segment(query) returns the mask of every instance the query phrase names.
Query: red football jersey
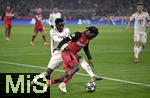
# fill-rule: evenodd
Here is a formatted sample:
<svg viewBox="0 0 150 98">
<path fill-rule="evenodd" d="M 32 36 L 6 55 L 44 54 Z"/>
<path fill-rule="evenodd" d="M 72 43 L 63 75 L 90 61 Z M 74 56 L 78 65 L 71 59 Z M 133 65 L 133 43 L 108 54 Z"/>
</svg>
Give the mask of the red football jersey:
<svg viewBox="0 0 150 98">
<path fill-rule="evenodd" d="M 89 42 L 89 40 L 85 35 L 85 33 L 81 33 L 81 35 L 79 39 L 73 42 L 70 42 L 66 48 L 67 49 L 71 50 L 72 52 L 76 54 L 78 52 L 82 49 L 81 48 L 85 47 Z"/>
<path fill-rule="evenodd" d="M 11 24 L 12 22 L 12 18 L 13 14 L 12 11 L 8 10 L 5 11 L 4 19 L 4 23 L 7 24 Z"/>
<path fill-rule="evenodd" d="M 41 13 L 37 13 L 35 17 L 36 22 L 35 25 L 36 28 L 43 28 L 43 22 L 42 24 L 43 18 L 43 14 Z"/>
</svg>

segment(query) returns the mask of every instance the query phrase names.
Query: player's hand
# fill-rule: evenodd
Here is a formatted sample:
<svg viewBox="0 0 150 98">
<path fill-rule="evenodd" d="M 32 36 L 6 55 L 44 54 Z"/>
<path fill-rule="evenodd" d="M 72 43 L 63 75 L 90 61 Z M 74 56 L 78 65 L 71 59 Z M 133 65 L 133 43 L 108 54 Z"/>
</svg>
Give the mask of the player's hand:
<svg viewBox="0 0 150 98">
<path fill-rule="evenodd" d="M 45 31 L 45 27 L 43 27 L 44 32 Z"/>
<path fill-rule="evenodd" d="M 89 65 L 93 67 L 94 68 L 93 62 L 92 59 L 89 59 L 88 61 Z"/>
</svg>

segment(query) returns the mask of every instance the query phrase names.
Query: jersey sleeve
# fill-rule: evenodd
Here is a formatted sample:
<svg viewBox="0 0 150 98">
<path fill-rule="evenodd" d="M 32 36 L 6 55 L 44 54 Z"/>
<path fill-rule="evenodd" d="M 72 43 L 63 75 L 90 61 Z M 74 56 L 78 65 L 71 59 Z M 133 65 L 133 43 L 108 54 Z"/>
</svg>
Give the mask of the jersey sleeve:
<svg viewBox="0 0 150 98">
<path fill-rule="evenodd" d="M 51 30 L 50 33 L 52 40 L 55 40 L 53 41 L 58 42 L 62 41 L 62 37 L 61 39 L 56 32 L 54 31 L 56 30 Z"/>
<path fill-rule="evenodd" d="M 66 43 L 70 41 L 72 42 L 75 41 L 80 38 L 81 34 L 80 32 L 75 32 L 77 33 L 74 33 L 67 37 L 62 40 L 58 45 L 57 49 L 59 49 Z"/>
<path fill-rule="evenodd" d="M 130 16 L 130 21 L 133 21 L 135 18 L 135 14 L 132 14 L 131 18 Z"/>
<path fill-rule="evenodd" d="M 92 58 L 89 48 L 89 43 L 83 48 L 86 55 L 88 59 L 92 59 Z"/>
<path fill-rule="evenodd" d="M 38 19 L 38 15 L 35 15 L 35 19 Z"/>
<path fill-rule="evenodd" d="M 61 13 L 58 13 L 57 16 L 57 18 L 61 18 Z"/>
<path fill-rule="evenodd" d="M 77 33 L 74 33 L 69 36 L 68 36 L 71 41 L 74 41 L 80 38 L 81 34 L 80 32 L 75 32 Z"/>
<path fill-rule="evenodd" d="M 51 13 L 49 16 L 49 23 L 48 21 L 49 25 L 53 24 L 51 22 L 52 18 L 51 20 Z"/>
<path fill-rule="evenodd" d="M 69 36 L 70 32 L 69 28 L 66 28 L 66 36 Z"/>
<path fill-rule="evenodd" d="M 2 16 L 2 20 L 4 20 L 5 14 L 5 12 L 3 12 Z"/>
</svg>

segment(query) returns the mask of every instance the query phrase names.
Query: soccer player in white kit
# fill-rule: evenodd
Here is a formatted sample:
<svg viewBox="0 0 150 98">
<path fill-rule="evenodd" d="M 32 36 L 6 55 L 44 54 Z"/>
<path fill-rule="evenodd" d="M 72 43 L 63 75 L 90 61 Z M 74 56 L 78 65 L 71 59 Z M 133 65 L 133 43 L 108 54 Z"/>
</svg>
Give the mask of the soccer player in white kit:
<svg viewBox="0 0 150 98">
<path fill-rule="evenodd" d="M 54 8 L 53 11 L 49 16 L 49 24 L 51 27 L 52 28 L 56 27 L 55 26 L 55 21 L 57 18 L 61 18 L 61 14 L 62 13 L 58 12 L 58 8 Z"/>
<path fill-rule="evenodd" d="M 38 79 L 43 78 L 49 75 L 51 75 L 52 72 L 63 63 L 63 61 L 61 57 L 61 52 L 59 51 L 55 51 L 56 48 L 59 43 L 60 42 L 64 39 L 63 38 L 67 37 L 69 35 L 70 31 L 67 27 L 64 26 L 64 20 L 60 18 L 57 18 L 55 22 L 56 24 L 56 28 L 54 28 L 50 30 L 51 40 L 51 52 L 52 56 L 50 60 L 46 70 L 44 70 L 46 71 L 42 73 L 36 77 L 35 77 L 31 83 L 32 86 L 36 81 L 37 83 Z M 89 65 L 86 61 L 83 57 L 79 56 L 79 63 L 84 70 L 88 73 L 91 78 L 91 81 L 101 80 L 103 79 L 102 77 L 98 77 L 98 76 L 94 74 L 91 68 L 91 65 L 90 64 L 93 62 L 89 61 Z"/>
<path fill-rule="evenodd" d="M 143 3 L 138 3 L 137 6 L 137 12 L 133 14 L 132 15 L 130 18 L 130 19 L 127 26 L 126 31 L 128 31 L 130 24 L 131 21 L 135 21 L 134 28 L 134 62 L 137 63 L 140 61 L 139 56 L 139 55 L 143 50 L 145 47 L 147 40 L 147 36 L 146 29 L 148 25 L 148 23 L 150 19 L 149 15 L 148 13 L 143 11 L 144 7 Z"/>
</svg>

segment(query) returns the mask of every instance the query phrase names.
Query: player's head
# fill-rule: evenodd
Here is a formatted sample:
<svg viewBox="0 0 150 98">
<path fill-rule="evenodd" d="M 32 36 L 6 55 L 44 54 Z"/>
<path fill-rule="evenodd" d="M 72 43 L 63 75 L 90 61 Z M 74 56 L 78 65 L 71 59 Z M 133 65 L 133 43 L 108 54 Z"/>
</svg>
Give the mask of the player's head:
<svg viewBox="0 0 150 98">
<path fill-rule="evenodd" d="M 61 32 L 63 31 L 64 27 L 65 24 L 63 19 L 62 18 L 58 18 L 55 20 L 55 24 L 58 31 Z"/>
<path fill-rule="evenodd" d="M 54 8 L 53 11 L 55 13 L 59 12 L 58 11 L 58 8 Z"/>
<path fill-rule="evenodd" d="M 140 2 L 140 3 L 137 4 L 137 10 L 138 12 L 142 12 L 144 8 L 144 4 Z"/>
<path fill-rule="evenodd" d="M 37 13 L 41 13 L 42 12 L 42 8 L 38 8 L 37 11 Z"/>
<path fill-rule="evenodd" d="M 10 10 L 10 6 L 8 6 L 7 5 L 6 10 Z"/>
<path fill-rule="evenodd" d="M 87 38 L 91 39 L 95 38 L 98 34 L 99 33 L 98 28 L 94 26 L 89 26 L 91 27 L 86 27 L 86 29 L 85 33 L 86 37 L 89 37 Z"/>
</svg>

